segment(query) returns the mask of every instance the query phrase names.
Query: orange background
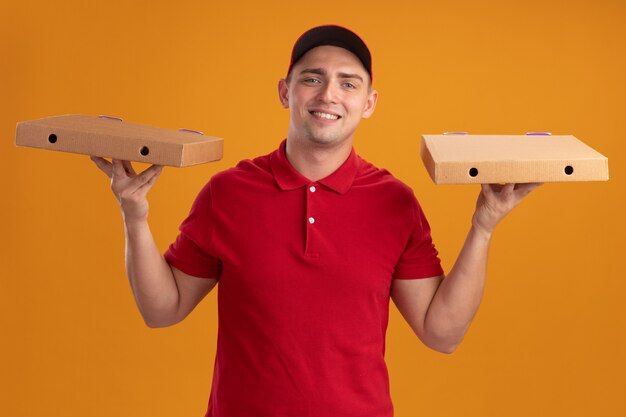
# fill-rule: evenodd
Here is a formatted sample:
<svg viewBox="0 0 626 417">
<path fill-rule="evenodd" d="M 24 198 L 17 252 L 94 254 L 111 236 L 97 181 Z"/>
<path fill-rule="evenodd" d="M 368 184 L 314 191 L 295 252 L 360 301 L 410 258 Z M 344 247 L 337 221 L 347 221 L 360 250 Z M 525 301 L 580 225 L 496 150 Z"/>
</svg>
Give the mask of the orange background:
<svg viewBox="0 0 626 417">
<path fill-rule="evenodd" d="M 257 2 L 175 1 L 2 1 L 0 8 L 0 177 L 3 193 L 0 215 L 2 221 L 0 299 L 0 414 L 8 416 L 202 416 L 206 408 L 216 344 L 216 293 L 215 289 L 184 322 L 166 329 L 147 329 L 137 311 L 124 270 L 124 240 L 120 211 L 103 174 L 85 156 L 14 147 L 15 122 L 68 113 L 116 115 L 128 121 L 170 128 L 189 128 L 225 138 L 225 157 L 221 162 L 182 169 L 166 168 L 149 195 L 151 227 L 159 247 L 165 251 L 201 186 L 215 173 L 244 159 L 273 151 L 287 131 L 288 113 L 278 103 L 276 82 L 285 73 L 292 43 L 305 30 L 320 23 L 342 23 L 363 36 L 373 52 L 375 86 L 381 94 L 375 115 L 357 131 L 356 148 L 361 155 L 412 186 L 428 216 L 446 271 L 452 266 L 469 226 L 478 186 L 434 186 L 419 159 L 419 135 L 447 131 L 518 134 L 533 130 L 572 134 L 610 158 L 610 182 L 545 184 L 500 224 L 493 239 L 485 300 L 464 342 L 453 355 L 441 355 L 422 346 L 392 304 L 387 353 L 396 416 L 626 416 L 624 277 L 626 108 L 626 5 L 618 0 L 554 1 Z"/>
</svg>

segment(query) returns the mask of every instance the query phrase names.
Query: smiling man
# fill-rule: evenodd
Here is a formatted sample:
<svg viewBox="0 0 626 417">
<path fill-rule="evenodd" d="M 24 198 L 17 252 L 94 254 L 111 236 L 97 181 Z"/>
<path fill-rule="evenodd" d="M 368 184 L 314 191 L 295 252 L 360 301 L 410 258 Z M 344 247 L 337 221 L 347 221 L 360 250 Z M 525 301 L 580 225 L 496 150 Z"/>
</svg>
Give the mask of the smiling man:
<svg viewBox="0 0 626 417">
<path fill-rule="evenodd" d="M 536 184 L 482 186 L 466 242 L 451 272 L 445 277 L 425 217 L 411 189 L 383 170 L 358 157 L 353 148 L 353 138 L 360 121 L 373 115 L 378 96 L 372 85 L 372 59 L 366 44 L 350 30 L 336 26 L 321 26 L 308 31 L 295 42 L 287 77 L 278 81 L 279 102 L 291 112 L 287 136 L 277 150 L 215 175 L 199 193 L 175 241 L 161 257 L 147 224 L 148 208 L 146 194 L 162 170 L 156 165 L 137 175 L 129 162 L 91 158 L 111 179 L 111 186 L 120 204 L 125 225 L 127 272 L 136 301 L 148 327 L 163 327 L 182 321 L 217 283 L 219 329 L 212 388 L 206 417 L 389 417 L 394 415 L 384 355 L 390 298 L 423 343 L 436 350 L 450 354 L 462 340 L 479 305 L 483 291 L 488 248 L 494 227 Z"/>
<path fill-rule="evenodd" d="M 371 85 L 371 71 L 369 63 L 367 69 L 356 55 L 343 47 L 323 44 L 313 47 L 318 36 L 333 35 L 347 37 L 347 42 L 363 45 L 359 52 L 366 55 L 367 62 L 371 62 L 368 51 L 358 38 L 339 28 L 326 27 L 314 29 L 301 37 L 295 47 L 287 78 L 279 80 L 279 97 L 283 106 L 290 109 L 291 116 L 286 144 L 287 158 L 297 171 L 311 180 L 317 180 L 334 172 L 348 157 L 351 151 L 353 135 L 361 119 L 370 117 L 374 111 L 378 95 Z M 332 31 L 337 33 L 327 33 L 323 31 Z"/>
</svg>

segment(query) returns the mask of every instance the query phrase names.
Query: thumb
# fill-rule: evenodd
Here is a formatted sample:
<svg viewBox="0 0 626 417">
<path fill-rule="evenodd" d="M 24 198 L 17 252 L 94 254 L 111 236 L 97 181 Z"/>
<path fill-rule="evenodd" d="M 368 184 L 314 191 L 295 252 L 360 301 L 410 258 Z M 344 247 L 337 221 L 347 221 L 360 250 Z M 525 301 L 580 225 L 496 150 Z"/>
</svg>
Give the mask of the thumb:
<svg viewBox="0 0 626 417">
<path fill-rule="evenodd" d="M 163 169 L 163 166 L 158 165 L 154 165 L 149 168 L 140 174 L 137 178 L 140 182 L 141 185 L 139 185 L 135 192 L 140 193 L 145 195 L 149 191 L 160 175 Z"/>
</svg>

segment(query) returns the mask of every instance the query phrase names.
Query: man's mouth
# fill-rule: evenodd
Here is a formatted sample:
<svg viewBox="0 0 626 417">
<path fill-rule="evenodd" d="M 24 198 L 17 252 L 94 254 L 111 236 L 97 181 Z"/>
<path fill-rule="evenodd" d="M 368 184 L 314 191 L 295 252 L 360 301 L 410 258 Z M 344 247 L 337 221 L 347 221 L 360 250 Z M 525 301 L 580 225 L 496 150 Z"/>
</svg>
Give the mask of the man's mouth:
<svg viewBox="0 0 626 417">
<path fill-rule="evenodd" d="M 340 116 L 335 114 L 322 112 L 318 111 L 310 111 L 310 115 L 311 114 L 317 117 L 329 120 L 336 120 L 342 117 Z"/>
</svg>

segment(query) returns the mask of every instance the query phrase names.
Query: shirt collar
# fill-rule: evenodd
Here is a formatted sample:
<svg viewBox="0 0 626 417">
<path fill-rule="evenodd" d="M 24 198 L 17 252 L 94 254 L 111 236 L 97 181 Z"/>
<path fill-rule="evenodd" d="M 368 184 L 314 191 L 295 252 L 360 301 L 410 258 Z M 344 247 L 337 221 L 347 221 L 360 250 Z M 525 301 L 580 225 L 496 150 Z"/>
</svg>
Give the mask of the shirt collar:
<svg viewBox="0 0 626 417">
<path fill-rule="evenodd" d="M 312 182 L 297 171 L 287 159 L 285 150 L 286 146 L 286 140 L 283 140 L 278 149 L 270 155 L 270 160 L 271 168 L 275 181 L 282 190 L 293 190 L 304 186 Z M 359 159 L 352 147 L 350 154 L 345 162 L 335 171 L 326 177 L 317 181 L 318 182 L 340 194 L 344 194 L 350 189 L 358 171 L 359 165 Z"/>
</svg>

